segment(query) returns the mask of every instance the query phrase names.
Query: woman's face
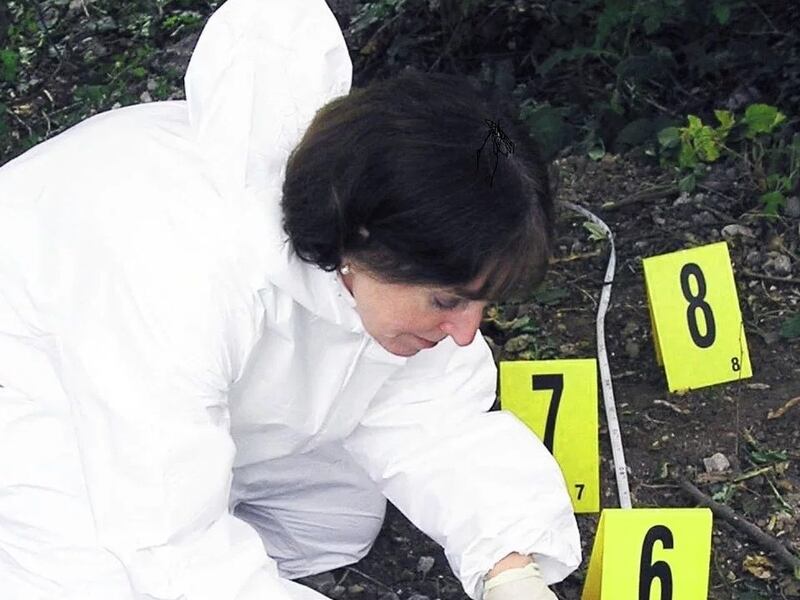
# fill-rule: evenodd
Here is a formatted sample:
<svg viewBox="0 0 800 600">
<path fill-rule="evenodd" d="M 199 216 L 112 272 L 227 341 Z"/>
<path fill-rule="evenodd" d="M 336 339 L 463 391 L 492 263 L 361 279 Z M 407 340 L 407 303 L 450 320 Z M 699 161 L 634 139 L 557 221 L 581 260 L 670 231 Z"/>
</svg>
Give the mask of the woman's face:
<svg viewBox="0 0 800 600">
<path fill-rule="evenodd" d="M 395 355 L 409 357 L 425 349 L 431 348 L 449 335 L 457 345 L 464 346 L 471 343 L 479 327 L 486 301 L 466 299 L 447 289 L 420 285 L 389 283 L 376 278 L 358 267 L 351 267 L 348 273 L 342 275 L 342 279 L 355 300 L 356 308 L 367 332 L 385 349 Z M 475 289 L 481 283 L 475 282 Z"/>
</svg>

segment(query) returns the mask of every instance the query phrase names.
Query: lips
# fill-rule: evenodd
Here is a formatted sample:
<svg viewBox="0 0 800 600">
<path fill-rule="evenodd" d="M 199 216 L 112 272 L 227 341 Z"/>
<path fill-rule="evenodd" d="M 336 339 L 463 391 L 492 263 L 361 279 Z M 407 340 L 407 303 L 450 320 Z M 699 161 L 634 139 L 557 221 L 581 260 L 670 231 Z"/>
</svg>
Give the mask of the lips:
<svg viewBox="0 0 800 600">
<path fill-rule="evenodd" d="M 414 335 L 419 345 L 424 349 L 428 349 L 433 347 L 439 342 L 434 342 L 422 337 Z"/>
</svg>

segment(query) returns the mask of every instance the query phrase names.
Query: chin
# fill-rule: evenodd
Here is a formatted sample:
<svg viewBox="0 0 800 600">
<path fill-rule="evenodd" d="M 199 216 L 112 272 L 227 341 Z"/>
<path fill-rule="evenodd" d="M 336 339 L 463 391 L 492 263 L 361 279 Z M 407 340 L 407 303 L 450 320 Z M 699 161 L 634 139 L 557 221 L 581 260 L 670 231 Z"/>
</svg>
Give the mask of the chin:
<svg viewBox="0 0 800 600">
<path fill-rule="evenodd" d="M 389 346 L 383 345 L 384 349 L 393 354 L 397 356 L 404 357 L 408 358 L 413 356 L 420 352 L 420 349 L 416 348 L 403 347 L 393 346 Z"/>
</svg>

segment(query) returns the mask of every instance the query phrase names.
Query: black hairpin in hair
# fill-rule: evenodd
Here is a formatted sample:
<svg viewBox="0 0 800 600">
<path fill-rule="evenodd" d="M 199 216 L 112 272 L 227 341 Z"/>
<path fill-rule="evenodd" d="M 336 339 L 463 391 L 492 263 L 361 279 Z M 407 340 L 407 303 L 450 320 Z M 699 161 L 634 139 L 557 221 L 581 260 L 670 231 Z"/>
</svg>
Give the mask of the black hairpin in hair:
<svg viewBox="0 0 800 600">
<path fill-rule="evenodd" d="M 485 118 L 485 122 L 488 127 L 488 132 L 481 146 L 477 151 L 476 164 L 476 169 L 480 168 L 480 158 L 487 141 L 492 138 L 495 160 L 491 175 L 489 179 L 490 186 L 492 186 L 500 155 L 508 156 L 514 153 L 514 144 L 502 130 L 499 123 Z"/>
</svg>

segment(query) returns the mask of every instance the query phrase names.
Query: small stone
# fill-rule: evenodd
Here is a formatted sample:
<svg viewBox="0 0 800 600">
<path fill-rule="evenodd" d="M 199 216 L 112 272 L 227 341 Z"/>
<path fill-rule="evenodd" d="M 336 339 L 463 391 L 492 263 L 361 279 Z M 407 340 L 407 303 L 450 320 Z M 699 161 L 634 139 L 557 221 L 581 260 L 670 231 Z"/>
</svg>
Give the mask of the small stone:
<svg viewBox="0 0 800 600">
<path fill-rule="evenodd" d="M 768 390 L 772 388 L 769 384 L 757 382 L 756 382 L 746 384 L 747 389 L 759 390 L 763 391 L 764 390 Z"/>
<path fill-rule="evenodd" d="M 362 585 L 358 584 L 355 584 L 348 586 L 347 590 L 348 594 L 353 595 L 357 595 L 362 593 L 366 590 L 365 589 Z"/>
<path fill-rule="evenodd" d="M 417 571 L 421 573 L 424 578 L 435 564 L 435 559 L 430 556 L 421 556 L 418 560 L 417 567 Z"/>
<path fill-rule="evenodd" d="M 327 594 L 336 587 L 336 580 L 332 572 L 328 571 L 325 572 L 300 578 L 297 582 L 314 590 L 323 594 Z"/>
<path fill-rule="evenodd" d="M 420 594 L 415 593 L 410 596 L 407 600 L 430 600 L 428 596 Z"/>
<path fill-rule="evenodd" d="M 707 458 L 703 458 L 703 462 L 707 473 L 722 472 L 727 471 L 730 467 L 730 462 L 724 454 L 720 453 L 716 453 Z"/>
<path fill-rule="evenodd" d="M 153 101 L 153 99 L 151 95 L 148 91 L 145 91 L 141 93 L 139 98 L 142 103 L 149 103 Z"/>
<path fill-rule="evenodd" d="M 640 353 L 640 345 L 636 342 L 632 341 L 628 341 L 625 345 L 625 350 L 630 359 L 634 359 L 638 358 Z"/>
<path fill-rule="evenodd" d="M 700 225 L 710 225 L 716 223 L 716 218 L 712 214 L 707 211 L 705 211 L 692 215 L 692 219 L 693 223 Z"/>
<path fill-rule="evenodd" d="M 751 228 L 737 224 L 729 224 L 722 228 L 720 233 L 724 239 L 729 240 L 735 237 L 740 236 L 755 239 L 755 234 Z"/>
<path fill-rule="evenodd" d="M 787 255 L 779 254 L 769 259 L 764 265 L 764 268 L 779 276 L 783 276 L 791 274 L 792 268 L 791 260 Z"/>
<path fill-rule="evenodd" d="M 336 600 L 343 597 L 347 590 L 344 586 L 340 585 L 335 585 L 328 593 L 329 597 Z"/>
<path fill-rule="evenodd" d="M 800 198 L 796 196 L 791 196 L 786 199 L 783 209 L 786 216 L 792 218 L 796 218 L 800 217 Z"/>
<path fill-rule="evenodd" d="M 763 259 L 761 252 L 757 250 L 750 250 L 745 257 L 745 264 L 750 267 L 754 267 L 760 265 Z"/>
<path fill-rule="evenodd" d="M 678 197 L 673 203 L 673 207 L 676 207 L 692 203 L 692 199 L 688 192 L 682 192 Z"/>
</svg>

